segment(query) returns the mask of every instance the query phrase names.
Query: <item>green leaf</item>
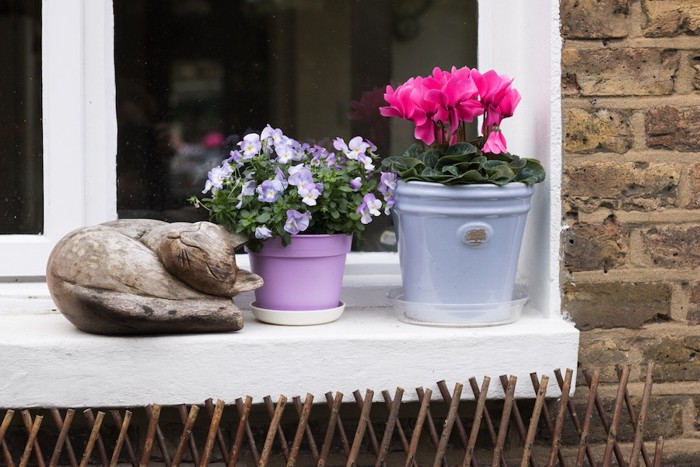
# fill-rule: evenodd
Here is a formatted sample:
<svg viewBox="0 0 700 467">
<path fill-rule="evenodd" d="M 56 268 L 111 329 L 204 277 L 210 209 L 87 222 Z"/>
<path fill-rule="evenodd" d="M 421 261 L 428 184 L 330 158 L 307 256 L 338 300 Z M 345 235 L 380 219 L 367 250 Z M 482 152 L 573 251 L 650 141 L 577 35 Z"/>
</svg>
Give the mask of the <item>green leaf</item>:
<svg viewBox="0 0 700 467">
<path fill-rule="evenodd" d="M 423 146 L 417 143 L 415 143 L 410 146 L 407 149 L 404 153 L 402 157 L 405 158 L 418 158 L 424 151 Z"/>
<path fill-rule="evenodd" d="M 530 185 L 540 183 L 545 180 L 545 170 L 537 160 L 533 159 L 524 159 L 526 162 L 526 166 L 519 170 L 514 181 L 521 182 Z"/>
<path fill-rule="evenodd" d="M 492 161 L 487 161 L 482 165 L 489 180 L 495 184 L 502 185 L 511 181 L 515 178 L 515 174 L 510 167 L 507 162 L 491 160 Z"/>
<path fill-rule="evenodd" d="M 461 174 L 458 178 L 459 183 L 483 183 L 487 181 L 487 178 L 482 175 L 481 173 L 476 170 L 471 170 Z"/>
<path fill-rule="evenodd" d="M 446 151 L 446 155 L 451 156 L 459 155 L 460 156 L 464 156 L 469 154 L 473 154 L 477 152 L 477 147 L 470 143 L 465 142 L 461 142 L 455 144 L 448 147 Z"/>
<path fill-rule="evenodd" d="M 436 168 L 436 165 L 440 159 L 443 154 L 439 150 L 431 149 L 427 151 L 423 157 L 423 161 L 426 166 L 430 168 Z"/>
<path fill-rule="evenodd" d="M 263 212 L 255 218 L 255 221 L 258 223 L 263 224 L 268 221 L 271 217 L 271 216 L 269 212 Z"/>
<path fill-rule="evenodd" d="M 449 165 L 453 165 L 465 162 L 469 162 L 468 156 L 462 155 L 447 155 L 440 158 L 440 159 L 435 166 L 436 169 L 440 170 L 444 167 Z"/>
<path fill-rule="evenodd" d="M 458 176 L 460 173 L 456 166 L 452 165 L 447 165 L 441 168 L 441 172 L 444 174 L 450 174 L 456 176 Z"/>
<path fill-rule="evenodd" d="M 421 172 L 421 176 L 425 177 L 429 177 L 442 176 L 443 174 L 439 171 L 429 167 L 427 167 Z"/>
</svg>

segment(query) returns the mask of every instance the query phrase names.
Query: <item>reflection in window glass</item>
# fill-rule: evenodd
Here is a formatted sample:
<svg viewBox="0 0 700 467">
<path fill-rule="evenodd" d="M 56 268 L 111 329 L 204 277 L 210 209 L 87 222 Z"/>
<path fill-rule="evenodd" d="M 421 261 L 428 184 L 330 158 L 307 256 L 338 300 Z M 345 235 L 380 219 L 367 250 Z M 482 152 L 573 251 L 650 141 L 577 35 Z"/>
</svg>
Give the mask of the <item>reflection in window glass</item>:
<svg viewBox="0 0 700 467">
<path fill-rule="evenodd" d="M 186 0 L 152 1 L 114 0 L 118 135 L 118 211 L 120 218 L 141 217 L 190 221 L 202 219 L 205 214 L 188 205 L 187 197 L 201 194 L 208 170 L 221 162 L 239 139 L 249 131 L 259 132 L 268 122 L 296 139 L 318 141 L 328 137 L 361 135 L 372 140 L 385 156 L 402 150 L 412 142 L 412 130 L 407 123 L 378 116 L 386 84 L 401 82 L 411 76 L 429 74 L 433 67 L 476 66 L 476 0 Z M 374 222 L 360 248 L 371 251 L 396 249 L 389 218 Z"/>
<path fill-rule="evenodd" d="M 28 0 L 21 2 L 0 2 L 0 234 L 37 234 L 43 231 L 43 184 L 41 102 L 41 0 Z"/>
</svg>

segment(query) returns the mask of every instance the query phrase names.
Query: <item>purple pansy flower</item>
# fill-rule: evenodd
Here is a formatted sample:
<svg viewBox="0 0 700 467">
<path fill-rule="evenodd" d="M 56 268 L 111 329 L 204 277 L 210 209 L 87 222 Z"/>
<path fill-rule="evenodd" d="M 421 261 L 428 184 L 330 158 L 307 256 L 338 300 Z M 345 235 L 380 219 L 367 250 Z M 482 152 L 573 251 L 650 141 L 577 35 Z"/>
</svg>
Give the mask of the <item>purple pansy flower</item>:
<svg viewBox="0 0 700 467">
<path fill-rule="evenodd" d="M 279 180 L 285 190 L 288 186 L 289 184 L 288 182 L 285 178 L 284 173 L 279 167 L 276 167 L 274 171 L 275 173 L 275 180 Z"/>
<path fill-rule="evenodd" d="M 333 143 L 334 149 L 341 151 L 346 155 L 348 159 L 354 160 L 358 160 L 360 155 L 365 155 L 365 152 L 371 147 L 367 142 L 363 141 L 362 137 L 358 136 L 352 138 L 347 145 L 344 140 L 340 138 L 336 138 Z"/>
<path fill-rule="evenodd" d="M 241 187 L 241 192 L 237 198 L 239 202 L 236 206 L 237 210 L 241 208 L 243 204 L 243 196 L 254 196 L 255 194 L 256 182 L 253 180 L 249 180 Z"/>
<path fill-rule="evenodd" d="M 263 240 L 269 238 L 273 235 L 272 234 L 271 230 L 265 226 L 259 226 L 261 227 L 256 227 L 255 232 L 255 238 Z"/>
<path fill-rule="evenodd" d="M 361 214 L 361 222 L 364 224 L 369 224 L 372 220 L 372 216 L 378 216 L 381 214 L 379 210 L 381 207 L 381 201 L 376 199 L 375 195 L 368 193 L 363 197 L 363 201 L 361 205 L 357 208 L 357 212 Z"/>
<path fill-rule="evenodd" d="M 249 160 L 259 153 L 261 147 L 261 143 L 259 135 L 254 133 L 249 133 L 251 134 L 246 135 L 243 139 L 239 144 L 243 152 L 242 160 Z"/>
<path fill-rule="evenodd" d="M 241 191 L 241 195 L 244 196 L 253 196 L 255 193 L 256 184 L 255 180 L 248 180 L 242 187 Z"/>
<path fill-rule="evenodd" d="M 392 172 L 381 172 L 380 183 L 378 189 L 379 192 L 386 196 L 391 196 L 396 188 L 397 182 L 397 174 Z"/>
<path fill-rule="evenodd" d="M 298 186 L 304 182 L 307 184 L 313 182 L 311 173 L 310 169 L 302 164 L 298 164 L 289 168 L 289 181 L 288 179 L 290 185 Z"/>
<path fill-rule="evenodd" d="M 274 129 L 268 124 L 262 131 L 260 136 L 261 140 L 265 141 L 274 146 L 285 144 L 289 139 L 283 134 L 282 130 L 278 128 Z"/>
<path fill-rule="evenodd" d="M 362 186 L 362 181 L 361 177 L 356 177 L 350 181 L 350 185 L 354 192 L 357 192 Z"/>
<path fill-rule="evenodd" d="M 282 164 L 286 164 L 290 162 L 295 158 L 296 152 L 291 145 L 285 144 L 275 145 L 275 151 L 277 155 L 277 161 Z"/>
<path fill-rule="evenodd" d="M 265 180 L 261 185 L 257 187 L 258 200 L 271 203 L 276 201 L 279 193 L 284 191 L 282 184 L 279 180 Z"/>
<path fill-rule="evenodd" d="M 205 184 L 205 188 L 201 193 L 206 193 L 211 189 L 212 194 L 223 188 L 223 182 L 230 178 L 233 171 L 229 163 L 224 162 L 222 166 L 215 167 L 208 172 L 208 179 Z"/>
<path fill-rule="evenodd" d="M 314 184 L 310 184 L 313 186 L 307 189 L 300 189 L 299 194 L 302 198 L 303 203 L 309 206 L 316 206 L 316 200 L 321 192 L 316 188 Z"/>
<path fill-rule="evenodd" d="M 244 165 L 242 161 L 242 154 L 237 150 L 232 150 L 230 153 L 230 157 L 225 161 L 230 163 L 235 162 L 238 168 L 242 167 Z"/>
<path fill-rule="evenodd" d="M 286 213 L 287 215 L 287 220 L 283 229 L 290 234 L 295 235 L 307 229 L 312 215 L 308 212 L 302 213 L 298 211 L 289 209 Z"/>
</svg>

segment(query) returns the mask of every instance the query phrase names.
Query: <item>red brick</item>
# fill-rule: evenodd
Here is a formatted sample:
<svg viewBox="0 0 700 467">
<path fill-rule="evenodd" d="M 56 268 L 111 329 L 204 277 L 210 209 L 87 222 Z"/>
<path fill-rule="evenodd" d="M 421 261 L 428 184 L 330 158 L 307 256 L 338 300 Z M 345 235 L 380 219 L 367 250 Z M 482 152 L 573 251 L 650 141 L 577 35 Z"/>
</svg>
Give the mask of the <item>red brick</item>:
<svg viewBox="0 0 700 467">
<path fill-rule="evenodd" d="M 679 108 L 668 106 L 652 108 L 646 113 L 645 118 L 646 143 L 648 147 L 684 151 L 700 151 L 700 108 L 696 107 L 688 108 Z"/>
</svg>

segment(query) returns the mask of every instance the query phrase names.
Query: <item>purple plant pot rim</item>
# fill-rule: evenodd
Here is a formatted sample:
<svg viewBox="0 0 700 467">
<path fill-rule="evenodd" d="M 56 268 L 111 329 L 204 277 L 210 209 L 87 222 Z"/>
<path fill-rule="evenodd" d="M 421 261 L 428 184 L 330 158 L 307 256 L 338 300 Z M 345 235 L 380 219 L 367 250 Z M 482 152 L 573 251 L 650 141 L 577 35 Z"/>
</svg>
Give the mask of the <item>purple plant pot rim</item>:
<svg viewBox="0 0 700 467">
<path fill-rule="evenodd" d="M 273 237 L 262 242 L 262 249 L 258 252 L 248 252 L 253 255 L 266 256 L 293 257 L 319 257 L 345 255 L 350 251 L 352 243 L 352 235 L 341 233 L 335 234 L 300 234 L 292 236 L 292 240 L 289 246 L 283 246 L 280 237 Z"/>
</svg>

